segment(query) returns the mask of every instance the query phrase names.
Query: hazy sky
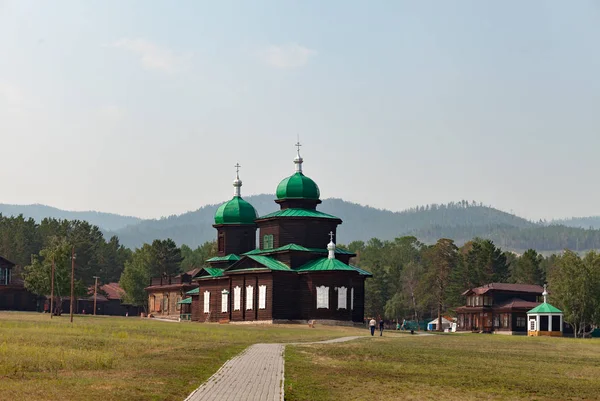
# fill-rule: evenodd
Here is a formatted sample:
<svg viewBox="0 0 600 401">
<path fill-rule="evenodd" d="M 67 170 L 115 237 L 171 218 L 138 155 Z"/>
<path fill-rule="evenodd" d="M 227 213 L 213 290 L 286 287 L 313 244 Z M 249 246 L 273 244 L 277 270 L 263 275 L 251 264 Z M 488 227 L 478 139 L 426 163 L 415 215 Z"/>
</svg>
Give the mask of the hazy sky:
<svg viewBox="0 0 600 401">
<path fill-rule="evenodd" d="M 300 134 L 305 173 L 319 184 L 323 198 L 334 197 L 391 210 L 463 199 L 476 200 L 531 218 L 600 214 L 600 2 L 596 1 L 286 1 L 50 1 L 0 0 L 0 203 L 41 203 L 72 210 L 96 210 L 147 217 L 180 213 L 232 197 L 235 162 L 242 164 L 243 194 L 273 193 L 279 181 L 292 173 L 296 137 Z"/>
</svg>

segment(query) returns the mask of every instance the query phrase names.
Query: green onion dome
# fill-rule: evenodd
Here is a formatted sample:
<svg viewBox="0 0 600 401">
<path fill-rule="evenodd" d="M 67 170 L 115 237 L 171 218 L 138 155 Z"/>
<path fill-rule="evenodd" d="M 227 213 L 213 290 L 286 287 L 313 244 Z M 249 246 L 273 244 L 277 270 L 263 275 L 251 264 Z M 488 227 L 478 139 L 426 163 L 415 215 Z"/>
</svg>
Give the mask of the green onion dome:
<svg viewBox="0 0 600 401">
<path fill-rule="evenodd" d="M 276 191 L 276 195 L 278 199 L 305 199 L 318 200 L 320 196 L 320 191 L 317 185 L 313 180 L 306 176 L 301 172 L 296 172 L 295 174 L 282 180 L 279 184 Z"/>
<path fill-rule="evenodd" d="M 234 197 L 230 200 L 219 207 L 216 212 L 214 218 L 215 224 L 237 224 L 248 225 L 253 224 L 258 217 L 257 213 L 253 206 L 241 197 L 241 190 L 242 182 L 239 177 L 239 167 L 241 167 L 238 162 L 236 165 L 236 178 L 233 182 L 234 192 Z"/>
<path fill-rule="evenodd" d="M 254 224 L 254 222 L 258 217 L 257 213 L 253 206 L 239 196 L 234 196 L 231 200 L 221 205 L 217 210 L 214 218 L 215 224 Z"/>
</svg>

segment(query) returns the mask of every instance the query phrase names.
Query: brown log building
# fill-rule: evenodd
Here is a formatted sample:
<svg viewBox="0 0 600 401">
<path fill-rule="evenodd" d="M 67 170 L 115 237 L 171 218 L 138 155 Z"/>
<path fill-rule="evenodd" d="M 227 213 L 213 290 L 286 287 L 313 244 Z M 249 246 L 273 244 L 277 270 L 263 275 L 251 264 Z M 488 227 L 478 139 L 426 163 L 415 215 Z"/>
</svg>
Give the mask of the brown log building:
<svg viewBox="0 0 600 401">
<path fill-rule="evenodd" d="M 540 305 L 544 288 L 538 285 L 498 283 L 491 283 L 486 285 L 465 291 L 462 295 L 466 297 L 466 305 L 461 307 L 457 308 L 458 321 L 457 326 L 458 331 L 490 332 L 501 334 L 527 334 L 527 312 Z"/>
<path fill-rule="evenodd" d="M 207 260 L 207 266 L 175 277 L 155 278 L 147 289 L 149 297 L 149 312 L 158 315 L 180 316 L 184 318 L 191 312 L 191 320 L 199 322 L 253 322 L 276 323 L 316 320 L 322 323 L 343 324 L 362 323 L 364 315 L 364 282 L 371 274 L 349 264 L 352 253 L 336 247 L 335 242 L 336 229 L 343 221 L 337 217 L 318 211 L 320 192 L 316 183 L 302 173 L 302 160 L 299 150 L 294 162 L 296 167 L 295 173 L 281 181 L 277 188 L 275 201 L 281 209 L 259 218 L 253 206 L 241 197 L 242 182 L 239 178 L 239 170 L 233 185 L 235 190 L 233 198 L 216 209 L 214 226 L 217 231 L 218 256 Z"/>
</svg>

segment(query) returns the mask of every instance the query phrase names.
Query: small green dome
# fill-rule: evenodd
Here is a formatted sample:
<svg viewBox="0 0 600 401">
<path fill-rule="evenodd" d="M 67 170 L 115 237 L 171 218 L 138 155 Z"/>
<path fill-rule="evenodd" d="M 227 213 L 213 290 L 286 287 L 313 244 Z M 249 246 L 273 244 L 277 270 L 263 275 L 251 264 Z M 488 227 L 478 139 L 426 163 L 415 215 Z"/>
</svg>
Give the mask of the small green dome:
<svg viewBox="0 0 600 401">
<path fill-rule="evenodd" d="M 311 199 L 318 200 L 320 196 L 320 191 L 317 185 L 313 180 L 306 176 L 301 172 L 296 172 L 295 174 L 282 180 L 279 184 L 276 191 L 276 195 L 278 199 Z"/>
<path fill-rule="evenodd" d="M 254 224 L 254 220 L 258 218 L 257 212 L 252 205 L 238 196 L 234 196 L 231 200 L 221 205 L 217 210 L 214 218 L 215 224 Z"/>
</svg>

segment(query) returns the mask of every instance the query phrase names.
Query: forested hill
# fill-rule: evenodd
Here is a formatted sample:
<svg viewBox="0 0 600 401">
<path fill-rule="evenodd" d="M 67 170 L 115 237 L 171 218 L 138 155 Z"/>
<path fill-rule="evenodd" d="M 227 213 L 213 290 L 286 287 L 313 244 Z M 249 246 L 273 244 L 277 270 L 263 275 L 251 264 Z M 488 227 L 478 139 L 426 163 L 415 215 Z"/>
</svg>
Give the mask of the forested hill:
<svg viewBox="0 0 600 401">
<path fill-rule="evenodd" d="M 423 242 L 432 243 L 443 237 L 450 238 L 461 244 L 475 237 L 489 238 L 502 248 L 519 252 L 531 248 L 544 252 L 560 251 L 567 248 L 579 251 L 600 248 L 600 231 L 557 224 L 536 223 L 484 205 L 464 201 L 442 205 L 429 205 L 398 212 L 377 209 L 337 199 L 326 199 L 318 208 L 322 211 L 339 217 L 344 221 L 338 232 L 338 242 L 343 243 L 359 240 L 366 241 L 374 237 L 385 240 L 405 235 L 413 235 Z M 107 235 L 117 235 L 124 246 L 134 248 L 156 239 L 172 238 L 179 244 L 186 244 L 193 248 L 215 238 L 216 232 L 212 226 L 214 214 L 218 205 L 207 205 L 197 210 L 180 215 L 154 220 L 142 220 L 103 213 L 89 212 L 89 219 L 85 217 L 83 212 L 65 212 L 57 209 L 40 206 L 49 212 L 48 217 L 86 220 L 101 227 Z M 259 195 L 245 197 L 261 215 L 277 210 L 273 195 Z M 39 216 L 28 214 L 31 209 L 17 210 L 10 214 L 22 213 L 39 221 Z M 0 211 L 5 206 L 0 204 Z"/>
<path fill-rule="evenodd" d="M 40 204 L 24 205 L 20 205 L 0 204 L 0 213 L 4 216 L 17 216 L 21 214 L 28 218 L 32 218 L 39 223 L 45 218 L 49 218 L 86 221 L 105 230 L 117 230 L 131 224 L 139 223 L 142 219 L 136 217 L 124 216 L 116 214 L 107 213 L 92 211 L 67 211 L 52 207 Z"/>
<path fill-rule="evenodd" d="M 552 221 L 551 224 L 556 224 L 568 226 L 572 227 L 587 228 L 600 229 L 600 216 L 592 216 L 588 217 L 577 217 L 565 219 L 555 220 Z"/>
<path fill-rule="evenodd" d="M 433 243 L 442 237 L 452 238 L 460 245 L 476 236 L 492 239 L 498 245 L 504 248 L 520 252 L 529 248 L 535 248 L 542 252 L 559 251 L 565 248 L 583 250 L 600 248 L 600 231 L 553 225 L 538 224 L 502 211 L 490 207 L 464 201 L 445 205 L 422 206 L 401 212 L 391 212 L 336 199 L 326 199 L 318 208 L 322 211 L 339 217 L 344 221 L 338 232 L 338 241 L 343 244 L 356 240 L 366 241 L 372 238 L 389 239 L 404 235 L 416 235 L 422 242 Z M 185 214 L 157 220 L 146 220 L 136 225 L 127 227 L 115 232 L 124 244 L 131 246 L 138 246 L 144 242 L 148 242 L 156 238 L 172 238 L 178 243 L 184 243 L 194 247 L 204 242 L 215 238 L 215 231 L 212 227 L 214 213 L 219 205 L 210 205 Z M 254 205 L 260 215 L 275 211 L 278 207 L 273 201 L 274 195 L 258 195 L 244 198 Z"/>
</svg>

